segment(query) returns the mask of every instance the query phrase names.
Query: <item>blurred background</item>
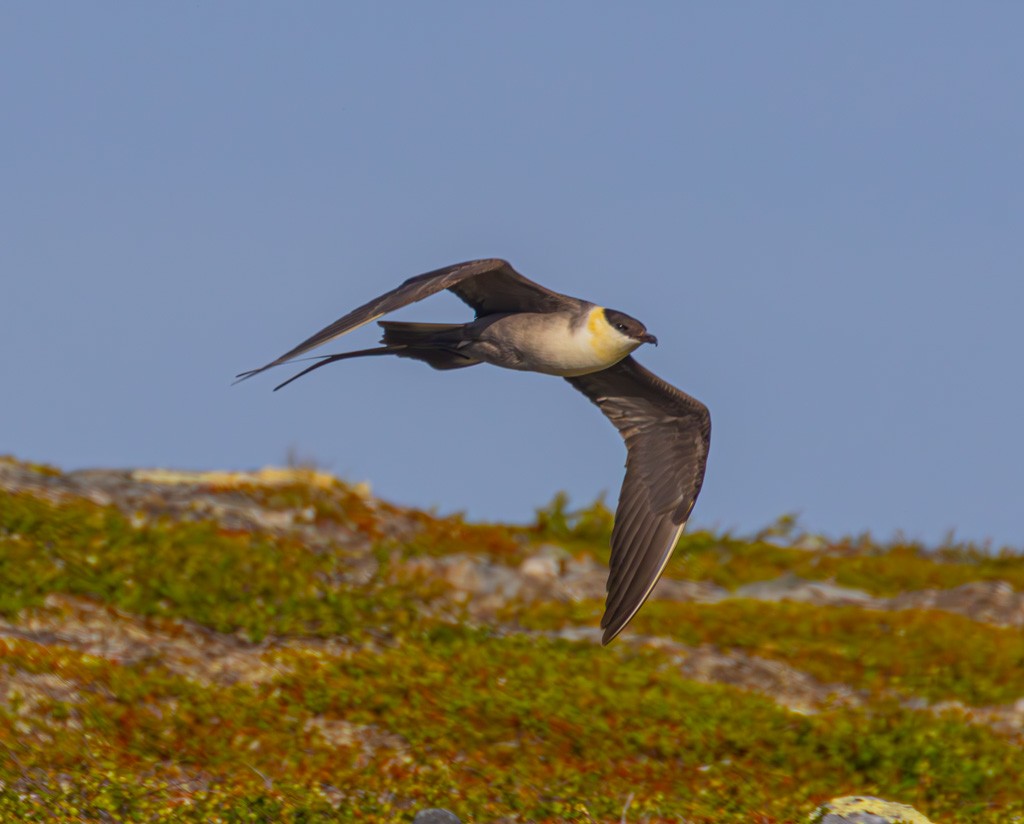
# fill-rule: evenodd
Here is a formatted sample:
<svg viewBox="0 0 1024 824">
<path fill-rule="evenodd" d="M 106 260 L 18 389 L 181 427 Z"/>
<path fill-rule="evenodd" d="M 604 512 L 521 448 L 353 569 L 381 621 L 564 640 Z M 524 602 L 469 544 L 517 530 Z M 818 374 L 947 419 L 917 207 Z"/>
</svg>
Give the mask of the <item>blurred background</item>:
<svg viewBox="0 0 1024 824">
<path fill-rule="evenodd" d="M 561 489 L 580 505 L 618 492 L 625 448 L 597 410 L 561 380 L 482 367 L 445 374 L 399 359 L 340 363 L 272 394 L 287 368 L 232 388 L 233 374 L 263 364 L 351 308 L 415 274 L 475 256 L 506 256 L 526 277 L 641 318 L 662 344 L 641 350 L 642 363 L 710 406 L 714 430 L 707 480 L 692 522 L 749 533 L 792 511 L 811 532 L 965 540 L 1024 546 L 1021 345 L 1024 298 L 1024 7 L 1014 3 L 847 5 L 794 2 L 783 5 L 558 3 L 250 4 L 5 4 L 0 13 L 0 383 L 0 451 L 62 467 L 123 466 L 241 469 L 296 460 L 313 462 L 399 503 L 522 522 Z M 402 320 L 458 321 L 471 313 L 447 293 L 395 315 Z M 323 350 L 331 352 L 375 344 L 376 328 L 366 328 Z"/>
</svg>

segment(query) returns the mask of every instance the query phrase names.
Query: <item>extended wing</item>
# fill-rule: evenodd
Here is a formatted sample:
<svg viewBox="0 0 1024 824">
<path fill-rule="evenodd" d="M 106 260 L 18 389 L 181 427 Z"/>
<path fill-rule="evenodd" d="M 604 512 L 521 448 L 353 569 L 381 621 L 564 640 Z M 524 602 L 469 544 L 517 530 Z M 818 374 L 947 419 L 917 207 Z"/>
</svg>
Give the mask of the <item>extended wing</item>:
<svg viewBox="0 0 1024 824">
<path fill-rule="evenodd" d="M 499 259 L 482 259 L 456 264 L 410 278 L 396 288 L 353 310 L 265 366 L 237 375 L 242 380 L 303 354 L 322 344 L 412 303 L 419 301 L 448 288 L 476 311 L 477 317 L 495 313 L 525 311 L 536 312 L 555 311 L 576 300 L 547 289 L 518 274 L 507 261 Z"/>
<path fill-rule="evenodd" d="M 611 541 L 612 547 L 605 613 L 602 619 L 603 643 L 607 644 L 625 627 L 646 600 L 664 570 L 698 496 L 704 477 L 710 441 L 710 415 L 704 404 L 666 383 L 629 357 L 606 370 L 566 379 L 599 407 L 621 434 L 627 446 L 626 474 L 621 489 Z"/>
</svg>

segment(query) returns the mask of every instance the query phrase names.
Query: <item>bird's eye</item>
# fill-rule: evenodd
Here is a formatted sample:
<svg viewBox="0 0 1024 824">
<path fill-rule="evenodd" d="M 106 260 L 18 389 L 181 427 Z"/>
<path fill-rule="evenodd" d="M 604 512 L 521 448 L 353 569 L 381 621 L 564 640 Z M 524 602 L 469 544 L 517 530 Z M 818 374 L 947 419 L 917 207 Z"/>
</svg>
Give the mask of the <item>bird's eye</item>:
<svg viewBox="0 0 1024 824">
<path fill-rule="evenodd" d="M 624 332 L 628 330 L 625 324 L 621 323 L 617 323 L 616 326 L 617 329 Z"/>
</svg>

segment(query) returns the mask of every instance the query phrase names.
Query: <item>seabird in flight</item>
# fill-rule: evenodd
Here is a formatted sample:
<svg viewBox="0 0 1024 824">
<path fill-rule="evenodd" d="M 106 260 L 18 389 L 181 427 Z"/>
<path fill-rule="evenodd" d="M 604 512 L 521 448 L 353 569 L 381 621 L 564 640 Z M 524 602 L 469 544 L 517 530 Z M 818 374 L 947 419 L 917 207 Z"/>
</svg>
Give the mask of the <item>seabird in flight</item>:
<svg viewBox="0 0 1024 824">
<path fill-rule="evenodd" d="M 408 279 L 398 287 L 353 310 L 264 367 L 239 374 L 241 380 L 295 358 L 332 339 L 447 288 L 477 312 L 474 321 L 463 324 L 414 323 L 381 321 L 382 347 L 328 355 L 275 388 L 335 361 L 364 356 L 393 355 L 422 361 L 439 370 L 455 369 L 486 363 L 506 368 L 561 376 L 595 403 L 616 427 L 627 445 L 626 471 L 615 515 L 605 611 L 601 623 L 604 645 L 622 631 L 648 597 L 663 572 L 694 505 L 703 481 L 710 441 L 710 415 L 702 403 L 655 376 L 630 356 L 642 343 L 658 343 L 641 322 L 621 312 L 549 290 L 517 273 L 508 262 L 500 259 L 482 259 L 452 265 Z"/>
</svg>

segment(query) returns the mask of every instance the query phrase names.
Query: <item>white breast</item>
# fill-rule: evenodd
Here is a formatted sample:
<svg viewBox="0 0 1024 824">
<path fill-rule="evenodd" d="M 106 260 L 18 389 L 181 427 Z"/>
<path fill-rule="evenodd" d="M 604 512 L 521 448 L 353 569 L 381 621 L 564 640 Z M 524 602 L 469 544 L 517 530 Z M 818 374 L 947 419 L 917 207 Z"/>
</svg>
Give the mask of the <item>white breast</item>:
<svg viewBox="0 0 1024 824">
<path fill-rule="evenodd" d="M 563 316 L 539 316 L 545 320 L 536 324 L 529 334 L 516 341 L 517 347 L 530 370 L 567 377 L 586 374 L 608 368 L 623 359 L 639 346 L 639 342 L 622 334 L 608 323 L 601 307 L 593 307 L 586 322 L 574 327 L 570 320 Z"/>
</svg>

